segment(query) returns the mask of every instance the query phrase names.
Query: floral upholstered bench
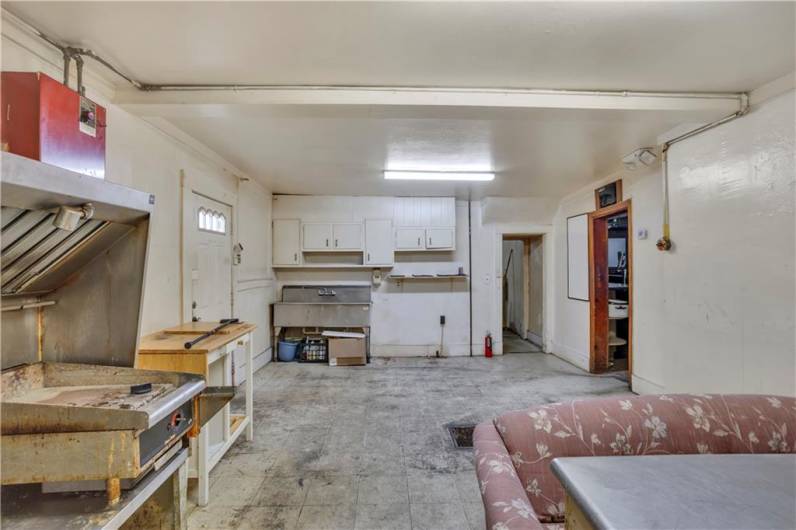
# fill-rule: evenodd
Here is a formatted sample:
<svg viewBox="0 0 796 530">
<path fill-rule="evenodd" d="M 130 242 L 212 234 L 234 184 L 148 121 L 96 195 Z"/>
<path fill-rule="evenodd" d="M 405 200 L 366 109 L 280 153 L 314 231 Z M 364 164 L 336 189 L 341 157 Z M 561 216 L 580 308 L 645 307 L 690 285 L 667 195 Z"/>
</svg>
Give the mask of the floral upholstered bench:
<svg viewBox="0 0 796 530">
<path fill-rule="evenodd" d="M 487 529 L 492 530 L 529 530 L 562 526 L 564 515 L 564 491 L 550 470 L 550 462 L 556 457 L 722 453 L 796 453 L 796 399 L 790 397 L 755 395 L 681 395 L 653 395 L 581 400 L 541 406 L 522 411 L 512 411 L 477 426 L 474 433 L 476 469 L 485 508 Z"/>
</svg>

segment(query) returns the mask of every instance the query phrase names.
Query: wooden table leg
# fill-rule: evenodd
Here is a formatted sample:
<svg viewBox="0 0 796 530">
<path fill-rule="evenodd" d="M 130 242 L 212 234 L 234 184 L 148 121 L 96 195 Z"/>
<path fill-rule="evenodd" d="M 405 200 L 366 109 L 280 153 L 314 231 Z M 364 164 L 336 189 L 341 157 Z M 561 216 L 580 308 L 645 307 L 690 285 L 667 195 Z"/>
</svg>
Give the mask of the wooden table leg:
<svg viewBox="0 0 796 530">
<path fill-rule="evenodd" d="M 249 422 L 246 428 L 246 441 L 252 441 L 254 437 L 253 396 L 254 377 L 253 364 L 253 338 L 251 332 L 247 337 L 245 350 L 246 350 L 247 379 L 246 384 L 245 396 L 246 400 L 246 414 L 249 420 Z"/>
<path fill-rule="evenodd" d="M 565 498 L 565 530 L 595 530 L 577 503 L 568 493 Z"/>
</svg>

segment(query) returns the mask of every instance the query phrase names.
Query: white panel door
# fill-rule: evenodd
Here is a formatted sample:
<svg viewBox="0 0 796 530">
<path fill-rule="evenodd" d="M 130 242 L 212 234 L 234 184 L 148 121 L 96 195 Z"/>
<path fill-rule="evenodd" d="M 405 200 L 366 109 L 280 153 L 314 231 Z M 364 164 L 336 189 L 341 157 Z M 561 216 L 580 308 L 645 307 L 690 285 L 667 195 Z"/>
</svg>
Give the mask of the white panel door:
<svg viewBox="0 0 796 530">
<path fill-rule="evenodd" d="M 273 265 L 298 265 L 300 262 L 300 221 L 296 219 L 278 219 L 273 221 Z"/>
<path fill-rule="evenodd" d="M 359 223 L 337 223 L 333 225 L 333 248 L 337 250 L 362 250 L 362 225 Z"/>
<path fill-rule="evenodd" d="M 302 248 L 305 250 L 330 250 L 332 241 L 332 225 L 329 223 L 308 223 L 302 225 Z"/>
<path fill-rule="evenodd" d="M 454 230 L 447 228 L 426 229 L 426 249 L 454 249 Z"/>
<path fill-rule="evenodd" d="M 190 290 L 188 294 L 192 309 L 192 317 L 198 318 L 204 321 L 212 321 L 231 317 L 232 246 L 231 242 L 232 212 L 229 206 L 192 192 L 193 226 L 188 230 L 190 239 L 187 250 L 187 263 L 190 269 Z"/>
<path fill-rule="evenodd" d="M 395 250 L 421 250 L 425 248 L 425 230 L 421 228 L 397 228 L 395 232 Z"/>
<path fill-rule="evenodd" d="M 365 221 L 365 252 L 364 263 L 367 265 L 392 265 L 394 262 L 394 254 L 393 243 L 391 238 L 392 230 L 392 222 L 388 219 L 369 219 Z"/>
</svg>

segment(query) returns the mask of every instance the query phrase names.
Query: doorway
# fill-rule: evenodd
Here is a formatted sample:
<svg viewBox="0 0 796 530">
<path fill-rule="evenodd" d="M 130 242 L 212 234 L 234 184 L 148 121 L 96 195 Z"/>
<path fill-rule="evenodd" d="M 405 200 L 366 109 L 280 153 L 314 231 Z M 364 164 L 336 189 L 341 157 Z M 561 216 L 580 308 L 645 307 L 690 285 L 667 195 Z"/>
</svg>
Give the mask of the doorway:
<svg viewBox="0 0 796 530">
<path fill-rule="evenodd" d="M 503 353 L 534 353 L 542 351 L 543 338 L 543 237 L 539 235 L 504 235 L 502 243 L 502 299 Z"/>
<path fill-rule="evenodd" d="M 632 247 L 631 201 L 627 200 L 589 214 L 589 257 L 590 321 L 590 371 L 594 373 L 613 372 L 625 376 L 630 384 L 632 369 Z"/>
</svg>

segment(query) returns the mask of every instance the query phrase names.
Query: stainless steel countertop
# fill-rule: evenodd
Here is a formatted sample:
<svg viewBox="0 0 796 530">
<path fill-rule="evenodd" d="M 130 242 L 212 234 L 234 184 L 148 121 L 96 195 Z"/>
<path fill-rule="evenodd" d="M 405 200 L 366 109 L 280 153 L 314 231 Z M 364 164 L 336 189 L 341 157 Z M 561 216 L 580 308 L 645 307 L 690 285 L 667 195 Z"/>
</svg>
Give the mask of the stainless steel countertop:
<svg viewBox="0 0 796 530">
<path fill-rule="evenodd" d="M 704 530 L 715 529 L 796 529 L 796 454 L 764 454 L 758 455 L 724 454 L 708 455 L 627 456 L 558 458 L 552 462 L 551 469 L 596 529 L 626 529 L 663 530 L 688 528 Z"/>
<path fill-rule="evenodd" d="M 123 491 L 119 503 L 108 507 L 106 491 L 83 493 L 41 493 L 41 484 L 36 484 L 2 487 L 2 516 L 0 520 L 3 530 L 58 530 L 71 529 L 92 530 L 117 529 L 138 510 L 155 491 L 174 474 L 187 459 L 189 449 L 185 448 L 179 452 L 164 466 L 159 470 L 152 472 L 131 490 Z"/>
</svg>

